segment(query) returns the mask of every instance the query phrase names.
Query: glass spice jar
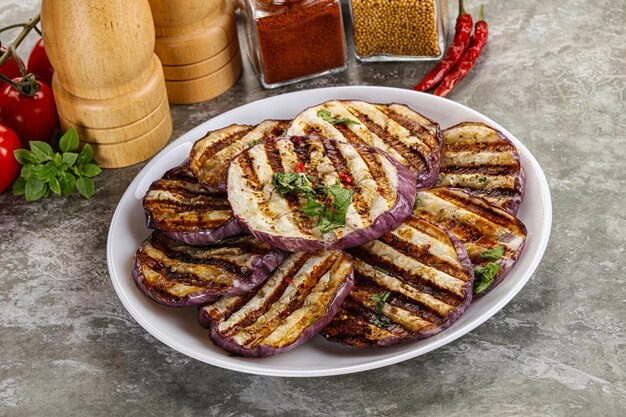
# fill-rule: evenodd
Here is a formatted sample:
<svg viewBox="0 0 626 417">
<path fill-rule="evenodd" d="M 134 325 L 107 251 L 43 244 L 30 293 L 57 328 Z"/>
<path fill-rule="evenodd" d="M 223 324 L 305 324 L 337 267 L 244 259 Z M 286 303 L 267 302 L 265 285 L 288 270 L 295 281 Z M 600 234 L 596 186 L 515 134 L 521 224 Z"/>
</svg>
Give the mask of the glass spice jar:
<svg viewBox="0 0 626 417">
<path fill-rule="evenodd" d="M 407 61 L 436 60 L 441 58 L 445 51 L 447 31 L 447 0 L 350 0 L 350 11 L 353 24 L 353 33 L 356 58 L 362 61 Z"/>
<path fill-rule="evenodd" d="M 344 32 L 340 0 L 246 0 L 242 12 L 246 33 L 248 55 L 264 88 L 273 88 L 345 69 L 346 65 L 346 42 Z"/>
</svg>

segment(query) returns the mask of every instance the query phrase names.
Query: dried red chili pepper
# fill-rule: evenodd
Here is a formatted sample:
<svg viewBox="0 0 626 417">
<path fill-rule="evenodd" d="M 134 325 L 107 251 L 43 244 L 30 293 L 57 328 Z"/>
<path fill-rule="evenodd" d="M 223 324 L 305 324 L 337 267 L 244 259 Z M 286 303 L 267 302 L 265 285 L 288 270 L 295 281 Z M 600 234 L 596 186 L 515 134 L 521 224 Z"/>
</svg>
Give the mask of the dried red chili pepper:
<svg viewBox="0 0 626 417">
<path fill-rule="evenodd" d="M 463 0 L 459 0 L 459 14 L 456 21 L 455 30 L 455 35 L 452 43 L 443 58 L 431 72 L 419 83 L 413 87 L 413 90 L 420 91 L 426 91 L 436 86 L 454 67 L 461 58 L 468 47 L 473 26 L 472 16 L 465 11 Z"/>
<path fill-rule="evenodd" d="M 353 179 L 351 175 L 343 172 L 339 174 L 340 182 L 344 185 L 352 185 L 353 181 Z"/>
<path fill-rule="evenodd" d="M 483 7 L 481 4 L 479 21 L 476 23 L 474 33 L 471 38 L 470 45 L 460 61 L 450 74 L 448 74 L 432 94 L 439 96 L 445 97 L 451 90 L 474 66 L 488 38 L 488 25 L 484 20 Z"/>
<path fill-rule="evenodd" d="M 294 169 L 295 174 L 296 173 L 300 173 L 304 172 L 304 166 L 302 162 L 299 162 Z"/>
</svg>

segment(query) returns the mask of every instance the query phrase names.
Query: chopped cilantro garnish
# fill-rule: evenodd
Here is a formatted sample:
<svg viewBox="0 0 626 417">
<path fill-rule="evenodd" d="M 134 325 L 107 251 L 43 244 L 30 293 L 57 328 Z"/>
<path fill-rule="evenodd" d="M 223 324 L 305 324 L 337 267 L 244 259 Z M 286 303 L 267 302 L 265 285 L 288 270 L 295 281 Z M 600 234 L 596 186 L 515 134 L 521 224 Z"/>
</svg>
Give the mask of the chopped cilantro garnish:
<svg viewBox="0 0 626 417">
<path fill-rule="evenodd" d="M 505 250 L 504 246 L 497 246 L 490 250 L 482 251 L 480 254 L 480 258 L 484 259 L 499 260 L 503 255 Z"/>
<path fill-rule="evenodd" d="M 360 124 L 360 122 L 351 119 L 346 117 L 347 118 L 333 118 L 328 110 L 322 109 L 321 109 L 317 112 L 317 116 L 330 123 L 334 125 L 343 124 L 347 125 L 352 124 Z"/>
<path fill-rule="evenodd" d="M 276 191 L 283 195 L 291 193 L 298 193 L 306 196 L 306 203 L 299 209 L 309 217 L 318 217 L 318 224 L 319 228 L 322 233 L 327 233 L 337 228 L 345 226 L 347 211 L 352 201 L 353 191 L 342 188 L 340 182 L 336 180 L 335 184 L 329 186 L 319 185 L 314 188 L 310 183 L 318 178 L 306 176 L 305 174 L 291 172 L 283 173 L 279 172 L 274 175 L 273 182 Z M 320 201 L 328 203 L 325 206 Z"/>
<path fill-rule="evenodd" d="M 488 262 L 484 267 L 474 267 L 474 285 L 473 290 L 476 295 L 486 290 L 493 283 L 494 279 L 500 268 L 500 266 L 492 262 Z"/>
<path fill-rule="evenodd" d="M 373 324 L 384 328 L 388 327 L 391 323 L 389 319 L 384 314 L 384 306 L 386 301 L 391 294 L 389 291 L 385 291 L 377 294 L 371 294 L 370 297 L 372 301 L 376 302 L 376 315 L 373 319 Z"/>
</svg>

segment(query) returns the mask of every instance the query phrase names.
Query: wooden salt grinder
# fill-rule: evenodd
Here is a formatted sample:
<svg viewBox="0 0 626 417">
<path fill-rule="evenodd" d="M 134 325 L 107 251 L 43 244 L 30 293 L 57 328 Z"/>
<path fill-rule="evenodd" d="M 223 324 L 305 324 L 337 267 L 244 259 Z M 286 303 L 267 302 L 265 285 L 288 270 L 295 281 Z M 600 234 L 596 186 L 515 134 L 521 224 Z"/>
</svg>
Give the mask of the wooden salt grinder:
<svg viewBox="0 0 626 417">
<path fill-rule="evenodd" d="M 190 104 L 208 100 L 222 94 L 236 82 L 242 71 L 242 63 L 237 35 L 235 12 L 235 3 L 231 0 L 149 0 L 155 25 L 156 40 L 155 51 L 162 61 L 169 101 L 176 104 Z"/>
<path fill-rule="evenodd" d="M 82 141 L 90 143 L 94 149 L 94 157 L 102 167 L 111 168 L 133 165 L 152 156 L 168 142 L 173 130 L 161 64 L 154 52 L 155 35 L 151 11 L 147 0 L 108 0 L 104 2 L 85 0 L 43 0 L 41 10 L 42 29 L 47 53 L 55 70 L 52 85 L 63 130 L 75 125 Z"/>
</svg>

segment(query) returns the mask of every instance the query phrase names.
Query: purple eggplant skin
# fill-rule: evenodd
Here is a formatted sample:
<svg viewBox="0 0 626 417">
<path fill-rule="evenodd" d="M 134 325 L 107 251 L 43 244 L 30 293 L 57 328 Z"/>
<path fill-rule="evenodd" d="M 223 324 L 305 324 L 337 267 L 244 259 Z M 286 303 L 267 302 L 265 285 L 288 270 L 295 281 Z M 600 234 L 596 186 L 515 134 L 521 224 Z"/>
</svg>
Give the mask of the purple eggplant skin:
<svg viewBox="0 0 626 417">
<path fill-rule="evenodd" d="M 504 262 L 496 262 L 500 267 L 491 285 L 480 293 L 474 295 L 474 299 L 478 299 L 483 297 L 490 292 L 502 282 L 506 277 L 511 269 L 516 263 L 523 251 L 525 246 L 526 240 L 524 240 L 515 254 Z M 525 226 L 524 227 L 524 231 L 526 231 Z"/>
<path fill-rule="evenodd" d="M 429 119 L 427 119 L 436 124 L 437 138 L 437 145 L 434 151 L 430 152 L 426 158 L 426 165 L 428 169 L 427 171 L 419 172 L 415 173 L 417 189 L 421 189 L 431 187 L 437 182 L 440 171 L 440 158 L 443 145 L 443 134 L 439 124 Z"/>
<path fill-rule="evenodd" d="M 245 221 L 239 219 L 241 225 L 245 231 L 277 248 L 291 252 L 310 251 L 322 248 L 329 250 L 341 250 L 357 246 L 376 239 L 401 225 L 412 213 L 417 191 L 416 178 L 409 169 L 385 152 L 377 148 L 369 147 L 388 158 L 392 165 L 397 168 L 398 182 L 397 199 L 394 205 L 387 211 L 378 216 L 370 226 L 355 231 L 335 241 L 327 242 L 308 239 L 278 236 L 256 230 L 248 226 Z M 352 144 L 355 148 L 366 147 L 366 145 L 360 145 Z M 332 139 L 331 142 L 342 143 Z"/>
<path fill-rule="evenodd" d="M 258 344 L 254 349 L 247 349 L 242 347 L 235 342 L 224 337 L 217 331 L 218 322 L 210 321 L 210 337 L 216 345 L 228 352 L 247 357 L 254 357 L 258 358 L 271 356 L 292 350 L 308 341 L 318 334 L 332 319 L 338 311 L 341 304 L 348 295 L 354 284 L 354 272 L 352 271 L 342 285 L 329 305 L 325 316 L 306 328 L 294 342 L 286 346 L 275 348 Z M 204 324 L 206 327 L 206 320 Z"/>
<path fill-rule="evenodd" d="M 244 232 L 244 229 L 239 221 L 233 217 L 219 227 L 214 229 L 206 229 L 189 232 L 178 232 L 161 230 L 161 232 L 173 239 L 192 246 L 201 246 L 213 243 L 218 242 L 224 239 Z M 146 213 L 147 228 L 159 230 L 154 225 L 150 216 Z"/>
<path fill-rule="evenodd" d="M 135 256 L 132 272 L 133 278 L 137 286 L 144 294 L 157 303 L 170 307 L 178 307 L 199 306 L 208 304 L 213 302 L 223 293 L 217 293 L 209 291 L 200 291 L 186 295 L 185 297 L 175 299 L 152 289 L 146 285 L 145 278 L 141 270 L 139 258 Z M 264 255 L 258 257 L 252 261 L 253 273 L 244 281 L 233 282 L 233 287 L 227 293 L 239 295 L 244 294 L 264 282 L 274 269 L 281 264 L 288 254 L 278 249 L 274 249 Z"/>
</svg>

